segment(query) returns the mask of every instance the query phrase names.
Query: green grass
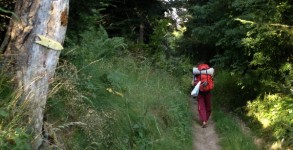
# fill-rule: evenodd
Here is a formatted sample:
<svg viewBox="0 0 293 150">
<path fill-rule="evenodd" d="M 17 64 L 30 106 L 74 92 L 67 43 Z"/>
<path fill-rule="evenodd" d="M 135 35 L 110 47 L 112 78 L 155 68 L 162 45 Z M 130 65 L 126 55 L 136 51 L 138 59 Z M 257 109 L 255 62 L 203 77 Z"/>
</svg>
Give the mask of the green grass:
<svg viewBox="0 0 293 150">
<path fill-rule="evenodd" d="M 118 57 L 111 59 L 104 59 L 85 68 L 77 74 L 79 77 L 69 82 L 54 95 L 48 102 L 48 119 L 55 128 L 67 123 L 77 121 L 85 123 L 87 126 L 74 126 L 68 129 L 63 129 L 57 134 L 63 136 L 60 140 L 69 136 L 71 140 L 66 141 L 66 148 L 71 149 L 78 149 L 82 144 L 84 148 L 93 149 L 166 149 L 174 150 L 182 149 L 191 149 L 192 145 L 191 120 L 191 113 L 188 104 L 188 96 L 182 92 L 182 85 L 173 77 L 165 71 L 153 69 L 148 63 L 137 63 L 131 56 L 125 56 L 122 58 Z M 71 135 L 67 132 L 73 132 Z"/>
<path fill-rule="evenodd" d="M 244 131 L 238 121 L 236 121 L 235 116 L 231 115 L 229 111 L 233 112 L 233 109 L 237 108 L 245 103 L 245 99 L 249 93 L 248 94 L 246 90 L 245 85 L 241 84 L 238 79 L 239 77 L 235 75 L 232 75 L 228 72 L 223 71 L 219 71 L 215 77 L 215 88 L 213 91 L 213 113 L 212 113 L 214 121 L 216 125 L 216 130 L 219 134 L 220 138 L 220 144 L 224 150 L 256 150 L 259 148 L 254 144 L 254 139 L 251 135 Z"/>
<path fill-rule="evenodd" d="M 223 112 L 224 111 L 219 110 L 219 108 L 215 108 L 213 112 L 213 119 L 215 123 L 217 133 L 219 133 L 221 147 L 226 150 L 257 150 L 258 148 L 255 144 L 253 140 L 254 140 L 252 136 L 246 133 L 242 130 L 240 125 L 235 119 L 233 116 Z"/>
<path fill-rule="evenodd" d="M 22 114 L 18 113 L 21 110 L 19 109 L 16 110 L 13 106 L 15 102 L 15 95 L 12 86 L 13 85 L 9 82 L 11 78 L 7 77 L 1 70 L 0 77 L 0 148 L 1 150 L 18 149 L 29 150 L 30 146 L 28 141 L 30 138 L 30 136 L 26 131 L 25 127 L 21 126 L 23 121 L 22 118 Z"/>
</svg>

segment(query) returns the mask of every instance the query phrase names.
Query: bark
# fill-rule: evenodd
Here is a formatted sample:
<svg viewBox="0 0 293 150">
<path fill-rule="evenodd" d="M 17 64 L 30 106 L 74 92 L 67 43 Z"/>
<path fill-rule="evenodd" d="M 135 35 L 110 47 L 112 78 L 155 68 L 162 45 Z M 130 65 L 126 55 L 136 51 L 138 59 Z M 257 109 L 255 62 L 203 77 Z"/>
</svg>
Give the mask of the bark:
<svg viewBox="0 0 293 150">
<path fill-rule="evenodd" d="M 69 6 L 69 0 L 16 0 L 15 12 L 19 17 L 20 21 L 11 21 L 7 34 L 8 43 L 4 54 L 9 63 L 10 70 L 13 74 L 16 87 L 19 96 L 17 100 L 17 108 L 24 108 L 25 112 L 23 121 L 31 132 L 33 136 L 31 143 L 33 149 L 39 149 L 39 148 L 43 141 L 42 129 L 43 125 L 43 116 L 48 94 L 49 84 L 53 79 L 54 74 L 60 53 L 60 52 L 35 43 L 38 34 L 42 35 L 59 42 L 63 43 L 66 31 Z"/>
</svg>

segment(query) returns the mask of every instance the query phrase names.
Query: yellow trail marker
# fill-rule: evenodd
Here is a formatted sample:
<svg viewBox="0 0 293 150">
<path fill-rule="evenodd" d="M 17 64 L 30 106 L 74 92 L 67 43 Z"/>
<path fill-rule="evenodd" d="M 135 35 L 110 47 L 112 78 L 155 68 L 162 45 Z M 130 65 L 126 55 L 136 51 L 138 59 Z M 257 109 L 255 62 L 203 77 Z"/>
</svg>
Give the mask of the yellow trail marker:
<svg viewBox="0 0 293 150">
<path fill-rule="evenodd" d="M 63 46 L 58 42 L 54 40 L 48 38 L 42 35 L 37 34 L 37 35 L 40 39 L 39 41 L 35 41 L 35 43 L 37 43 L 43 46 L 47 47 L 51 49 L 58 50 L 62 50 L 63 48 Z"/>
</svg>

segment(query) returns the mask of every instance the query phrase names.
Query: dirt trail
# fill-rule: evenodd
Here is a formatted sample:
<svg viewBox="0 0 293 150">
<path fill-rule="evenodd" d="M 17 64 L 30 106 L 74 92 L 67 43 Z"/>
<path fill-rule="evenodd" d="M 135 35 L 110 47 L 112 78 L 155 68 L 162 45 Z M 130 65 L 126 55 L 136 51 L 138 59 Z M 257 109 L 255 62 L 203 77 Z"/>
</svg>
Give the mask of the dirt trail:
<svg viewBox="0 0 293 150">
<path fill-rule="evenodd" d="M 193 136 L 193 150 L 221 150 L 221 149 L 218 143 L 219 141 L 219 139 L 217 134 L 215 131 L 214 123 L 212 120 L 212 118 L 209 119 L 208 125 L 206 128 L 202 128 L 199 120 L 197 108 L 197 100 L 193 98 L 190 99 L 193 115 L 193 130 L 192 128 Z"/>
</svg>

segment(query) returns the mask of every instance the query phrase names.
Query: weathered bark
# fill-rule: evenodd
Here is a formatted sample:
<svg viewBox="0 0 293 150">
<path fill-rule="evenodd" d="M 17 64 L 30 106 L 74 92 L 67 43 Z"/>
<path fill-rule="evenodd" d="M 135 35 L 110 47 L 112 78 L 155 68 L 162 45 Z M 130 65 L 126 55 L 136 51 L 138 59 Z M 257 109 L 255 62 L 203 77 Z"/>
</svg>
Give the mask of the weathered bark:
<svg viewBox="0 0 293 150">
<path fill-rule="evenodd" d="M 11 21 L 7 35 L 9 40 L 4 53 L 6 60 L 10 61 L 10 66 L 13 73 L 17 91 L 19 92 L 18 103 L 17 107 L 21 107 L 25 109 L 25 116 L 23 122 L 26 123 L 29 130 L 33 135 L 32 145 L 33 149 L 38 149 L 43 141 L 42 129 L 44 109 L 46 104 L 49 85 L 53 78 L 56 66 L 57 65 L 60 52 L 35 43 L 38 34 L 42 35 L 59 42 L 63 43 L 66 31 L 69 6 L 69 0 L 16 0 L 15 12 L 19 17 L 21 21 Z"/>
</svg>

